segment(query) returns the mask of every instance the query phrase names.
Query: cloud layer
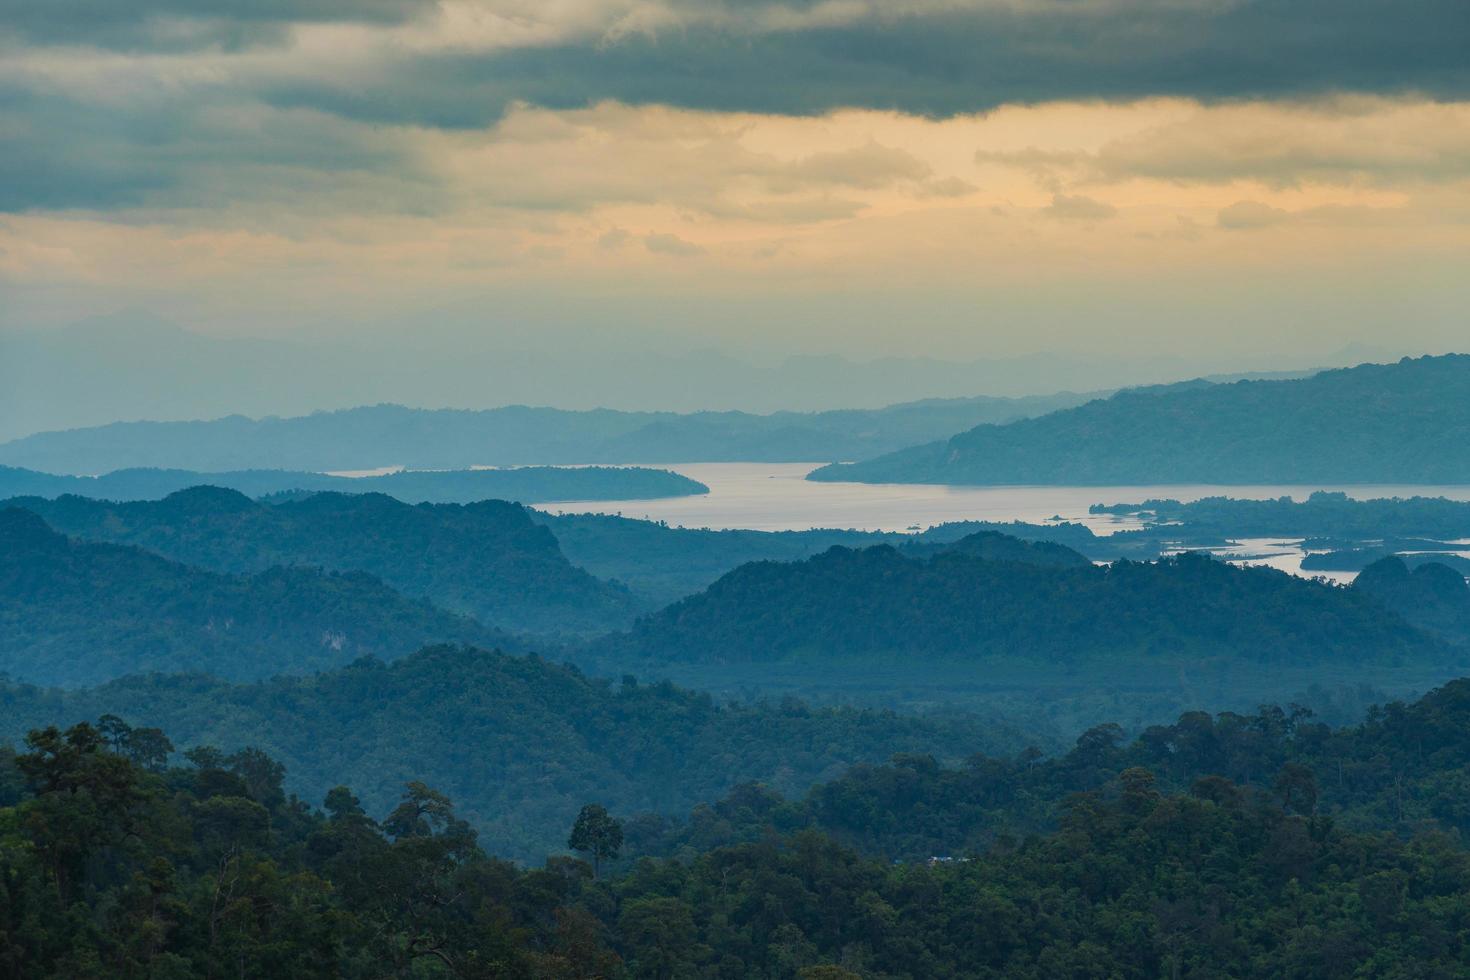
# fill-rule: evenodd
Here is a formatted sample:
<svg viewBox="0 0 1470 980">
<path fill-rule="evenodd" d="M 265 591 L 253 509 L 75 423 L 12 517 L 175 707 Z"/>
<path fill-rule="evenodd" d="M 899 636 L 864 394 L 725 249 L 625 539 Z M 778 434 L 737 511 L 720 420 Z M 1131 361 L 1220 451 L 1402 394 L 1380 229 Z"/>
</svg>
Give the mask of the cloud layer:
<svg viewBox="0 0 1470 980">
<path fill-rule="evenodd" d="M 883 109 L 932 116 L 974 113 L 1013 103 L 1177 96 L 1202 100 L 1296 98 L 1351 92 L 1457 98 L 1470 94 L 1470 5 L 1453 0 L 1215 0 L 669 0 L 150 0 L 122 5 L 101 0 L 18 0 L 8 5 L 0 36 L 0 131 L 23 151 L 5 154 L 0 209 L 91 207 L 136 203 L 150 192 L 188 182 L 182 171 L 253 153 L 278 164 L 334 172 L 382 162 L 321 118 L 434 129 L 483 129 L 520 103 L 565 110 L 611 101 L 733 112 L 820 114 L 839 108 Z M 254 131 L 250 109 L 300 112 L 312 132 L 291 134 L 288 123 Z"/>
<path fill-rule="evenodd" d="M 0 22 L 0 276 L 12 319 L 149 304 L 190 320 L 228 312 L 253 322 L 330 321 L 447 300 L 472 304 L 509 290 L 548 291 L 588 309 L 635 294 L 627 320 L 720 304 L 718 297 L 835 297 L 826 330 L 857 330 L 864 317 L 995 324 L 1009 317 L 1018 338 L 1076 309 L 1105 281 L 1138 298 L 1152 281 L 1209 296 L 1219 283 L 1289 271 L 1299 309 L 1339 296 L 1342 278 L 1387 298 L 1411 278 L 1438 320 L 1465 297 L 1450 272 L 1470 241 L 1470 4 L 1457 0 L 989 0 L 138 0 L 12 0 Z M 1286 308 L 1259 285 L 1262 308 Z M 1186 309 L 1182 291 L 1159 308 Z"/>
</svg>

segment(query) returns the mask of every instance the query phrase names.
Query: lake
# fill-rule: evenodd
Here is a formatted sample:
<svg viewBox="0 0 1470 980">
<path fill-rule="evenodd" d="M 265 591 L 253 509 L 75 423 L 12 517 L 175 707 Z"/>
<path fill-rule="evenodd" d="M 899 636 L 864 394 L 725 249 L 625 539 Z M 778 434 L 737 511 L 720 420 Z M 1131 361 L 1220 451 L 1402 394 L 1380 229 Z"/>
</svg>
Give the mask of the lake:
<svg viewBox="0 0 1470 980">
<path fill-rule="evenodd" d="M 1257 486 L 1186 485 L 1061 487 L 1055 486 L 963 487 L 932 485 L 807 482 L 803 477 L 822 463 L 691 463 L 658 465 L 702 482 L 711 489 L 708 495 L 646 500 L 561 502 L 536 506 L 552 513 L 609 513 L 696 528 L 742 528 L 762 530 L 806 530 L 814 527 L 890 531 L 920 530 L 938 523 L 966 520 L 1045 522 L 1054 517 L 1085 524 L 1101 535 L 1139 526 L 1130 519 L 1087 513 L 1093 503 L 1139 502 L 1152 498 L 1188 501 L 1212 496 L 1267 500 L 1286 495 L 1301 500 L 1317 490 L 1342 491 L 1357 499 L 1422 495 L 1470 501 L 1470 486 L 1349 486 L 1289 485 Z"/>
<path fill-rule="evenodd" d="M 1246 499 L 1274 499 L 1285 495 L 1301 501 L 1317 490 L 1341 491 L 1356 499 L 1426 496 L 1470 501 L 1470 486 L 1357 485 L 1353 486 L 1285 485 L 1181 485 L 1069 487 L 1047 486 L 968 487 L 929 485 L 808 482 L 803 477 L 820 463 L 691 463 L 660 465 L 706 484 L 711 489 L 708 495 L 646 500 L 561 502 L 536 506 L 552 513 L 608 513 L 695 528 L 740 528 L 772 531 L 829 528 L 884 531 L 918 531 L 936 524 L 962 520 L 1048 522 L 1057 519 L 1085 524 L 1099 535 L 1139 527 L 1137 520 L 1088 512 L 1092 504 L 1134 503 L 1150 499 L 1195 500 L 1215 495 Z M 1220 557 L 1246 564 L 1267 564 L 1298 575 L 1304 554 L 1299 539 L 1244 539 L 1218 553 Z M 1308 572 L 1342 582 L 1352 581 L 1351 572 Z"/>
</svg>

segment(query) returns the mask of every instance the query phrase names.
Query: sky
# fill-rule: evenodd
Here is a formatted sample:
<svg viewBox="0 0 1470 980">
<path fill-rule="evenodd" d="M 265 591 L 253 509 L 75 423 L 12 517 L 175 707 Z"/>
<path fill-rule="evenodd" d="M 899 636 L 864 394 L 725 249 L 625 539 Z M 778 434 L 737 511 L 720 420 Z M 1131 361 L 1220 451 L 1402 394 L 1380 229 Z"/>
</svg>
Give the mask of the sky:
<svg viewBox="0 0 1470 980">
<path fill-rule="evenodd" d="M 969 360 L 1049 351 L 1111 358 L 1141 353 L 1233 368 L 1299 365 L 1365 346 L 1395 354 L 1465 349 L 1470 332 L 1470 10 L 1462 0 L 251 0 L 0 0 L 0 352 L 20 371 L 14 335 L 132 311 L 212 337 L 369 345 L 384 366 L 426 348 L 471 360 L 505 351 L 719 352 L 770 363 L 795 354 Z M 546 403 L 572 398 L 549 369 Z"/>
</svg>

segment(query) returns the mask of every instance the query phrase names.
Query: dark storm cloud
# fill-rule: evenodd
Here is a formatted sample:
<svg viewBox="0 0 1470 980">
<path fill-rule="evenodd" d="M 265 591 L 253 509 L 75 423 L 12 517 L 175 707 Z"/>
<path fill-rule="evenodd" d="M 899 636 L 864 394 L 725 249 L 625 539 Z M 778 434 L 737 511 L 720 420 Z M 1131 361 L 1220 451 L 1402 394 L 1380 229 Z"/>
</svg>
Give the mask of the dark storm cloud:
<svg viewBox="0 0 1470 980">
<path fill-rule="evenodd" d="M 697 26 L 657 34 L 486 54 L 429 56 L 365 89 L 296 83 L 267 93 L 280 104 L 310 104 L 359 118 L 447 126 L 481 126 L 496 119 L 513 100 L 562 109 L 606 99 L 673 104 L 689 108 L 807 114 L 843 107 L 883 108 L 936 116 L 986 110 L 1008 102 L 1176 95 L 1204 99 L 1294 97 L 1346 91 L 1459 97 L 1470 93 L 1470 3 L 1465 0 L 1263 0 L 1241 3 L 1120 4 L 1108 9 L 1053 2 L 1026 13 L 992 8 L 934 15 L 868 19 L 846 25 L 755 33 Z"/>
<path fill-rule="evenodd" d="M 888 109 L 933 116 L 982 111 L 1007 103 L 1171 95 L 1209 100 L 1296 97 L 1342 92 L 1417 93 L 1443 99 L 1470 96 L 1470 0 L 1019 0 L 1003 3 L 894 0 L 852 12 L 818 4 L 667 0 L 656 8 L 673 18 L 648 30 L 622 24 L 619 13 L 641 8 L 621 0 L 591 1 L 574 9 L 593 15 L 517 47 L 474 44 L 451 28 L 433 34 L 438 4 L 422 0 L 0 0 L 0 136 L 9 146 L 0 159 L 0 210 L 123 206 L 200 188 L 199 177 L 267 157 L 271 165 L 327 173 L 344 166 L 393 167 L 392 152 L 379 159 L 370 137 L 332 131 L 315 123 L 258 133 L 208 114 L 210 107 L 268 106 L 348 121 L 453 128 L 490 126 L 516 101 L 563 109 L 609 100 L 702 109 L 814 114 L 841 107 Z M 341 21 L 426 30 L 429 42 L 359 51 L 366 64 L 343 73 L 289 47 L 289 25 Z M 74 74 L 90 48 L 124 54 L 191 52 L 189 72 L 142 81 L 137 98 Z M 534 26 L 539 7 L 488 0 L 479 9 Z M 271 64 L 237 65 L 231 51 L 272 52 Z M 54 55 L 71 59 L 71 76 L 42 64 Z M 209 186 L 228 196 L 234 189 L 222 178 Z M 7 53 L 25 64 L 4 74 Z"/>
<path fill-rule="evenodd" d="M 412 165 L 395 145 L 373 139 L 359 127 L 310 112 L 284 113 L 249 105 L 151 105 L 147 110 L 119 111 L 116 107 L 81 104 L 62 97 L 13 91 L 0 95 L 0 132 L 6 133 L 5 152 L 0 153 L 0 212 L 79 209 L 101 210 L 147 205 L 166 207 L 220 206 L 242 198 L 320 191 L 323 180 L 338 190 L 345 174 L 382 174 L 385 184 L 413 182 Z"/>
<path fill-rule="evenodd" d="M 138 0 L 3 0 L 0 4 L 0 37 L 8 36 L 23 44 L 85 46 L 130 52 L 188 50 L 209 47 L 232 49 L 278 41 L 291 24 L 336 21 L 393 24 L 435 8 L 433 0 Z"/>
</svg>

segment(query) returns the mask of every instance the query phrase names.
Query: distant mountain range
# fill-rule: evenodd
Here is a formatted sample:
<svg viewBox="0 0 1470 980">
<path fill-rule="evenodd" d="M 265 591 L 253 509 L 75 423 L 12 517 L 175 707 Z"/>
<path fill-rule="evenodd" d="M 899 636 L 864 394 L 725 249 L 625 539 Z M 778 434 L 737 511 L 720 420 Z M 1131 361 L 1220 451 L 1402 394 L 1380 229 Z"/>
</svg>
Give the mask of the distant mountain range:
<svg viewBox="0 0 1470 980">
<path fill-rule="evenodd" d="M 1002 424 L 983 424 L 953 437 L 852 464 L 827 466 L 809 475 L 812 480 L 989 485 L 1061 485 L 1313 483 L 1470 483 L 1470 355 L 1456 354 L 1326 371 L 1298 380 L 1248 380 L 1225 384 L 1195 383 L 1131 390 L 1037 418 Z"/>
<path fill-rule="evenodd" d="M 235 336 L 193 331 L 143 310 L 124 311 L 46 329 L 28 329 L 0 305 L 0 442 L 38 432 L 98 425 L 121 419 L 184 420 L 231 415 L 296 415 L 385 402 L 478 409 L 517 404 L 549 404 L 579 411 L 604 407 L 633 411 L 821 411 L 837 406 L 865 409 L 930 397 L 963 398 L 977 394 L 1014 397 L 1065 390 L 1096 391 L 1221 371 L 1260 370 L 1265 359 L 1231 361 L 1136 351 L 1045 353 L 949 360 L 923 356 L 855 357 L 801 354 L 764 364 L 722 350 L 688 350 L 679 335 L 619 331 L 575 332 L 509 317 L 486 319 L 485 309 L 423 311 L 414 331 L 377 333 L 365 323 L 349 337 L 309 337 L 297 331 Z M 216 464 L 123 462 L 100 465 L 83 473 L 143 464 L 193 468 L 296 467 L 315 469 L 317 464 L 279 461 Z M 1349 349 L 1276 364 L 1298 369 L 1380 359 Z M 927 435 L 912 435 L 907 444 L 942 437 L 989 418 L 976 418 Z M 807 459 L 859 458 L 887 450 L 870 447 L 865 454 L 816 455 Z M 431 464 L 455 466 L 496 462 L 490 458 Z M 390 461 L 347 466 L 373 468 Z"/>
<path fill-rule="evenodd" d="M 1020 398 L 969 398 L 922 401 L 869 410 L 838 410 L 814 413 L 669 412 L 575 411 L 517 406 L 484 410 L 420 409 L 381 405 L 284 418 L 251 419 L 240 416 L 193 422 L 130 422 L 36 434 L 0 445 L 0 463 L 53 473 L 84 474 L 139 467 L 224 471 L 244 469 L 365 470 L 389 466 L 430 469 L 537 464 L 650 463 L 714 461 L 818 461 L 865 458 L 982 423 L 1012 421 L 1079 404 L 1094 396 L 1064 393 Z"/>
<path fill-rule="evenodd" d="M 330 573 L 314 568 L 274 568 L 248 576 L 223 575 L 177 563 L 136 547 L 71 540 L 51 529 L 39 515 L 17 507 L 0 508 L 0 672 L 18 681 L 59 685 L 89 685 L 136 673 L 197 671 L 235 679 L 265 678 L 278 673 L 308 673 L 342 665 L 367 654 L 388 658 L 406 655 L 431 640 L 500 645 L 511 643 L 505 635 L 421 601 L 409 600 L 366 573 Z"/>
<path fill-rule="evenodd" d="M 153 500 L 196 486 L 226 487 L 253 496 L 303 492 L 380 493 L 411 503 L 464 503 L 492 499 L 542 503 L 583 500 L 626 500 L 696 495 L 709 492 L 704 484 L 668 470 L 639 467 L 522 467 L 507 469 L 425 471 L 403 471 L 371 476 L 335 476 L 323 473 L 272 469 L 216 472 L 145 468 L 120 469 L 94 477 L 62 475 L 0 465 L 0 496 L 54 497 L 70 495 L 109 500 Z"/>
<path fill-rule="evenodd" d="M 367 572 L 407 596 L 431 600 L 441 607 L 510 631 L 557 635 L 599 632 L 626 626 L 645 606 L 624 587 L 595 578 L 566 560 L 551 532 L 533 522 L 523 506 L 495 499 L 468 504 L 410 505 L 381 494 L 320 493 L 269 504 L 255 501 L 234 490 L 199 486 L 156 501 L 113 503 L 68 496 L 53 500 L 24 496 L 0 503 L 34 511 L 60 532 L 83 539 L 143 547 L 170 559 L 222 574 L 253 575 L 276 566 L 320 567 L 334 572 Z"/>
</svg>

